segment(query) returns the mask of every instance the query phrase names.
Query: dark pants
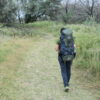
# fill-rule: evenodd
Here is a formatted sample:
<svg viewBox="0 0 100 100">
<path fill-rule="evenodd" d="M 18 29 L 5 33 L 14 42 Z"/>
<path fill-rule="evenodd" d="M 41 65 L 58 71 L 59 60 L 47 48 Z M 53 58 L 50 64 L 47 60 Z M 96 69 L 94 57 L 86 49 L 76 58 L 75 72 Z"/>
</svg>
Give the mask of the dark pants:
<svg viewBox="0 0 100 100">
<path fill-rule="evenodd" d="M 63 79 L 64 87 L 69 86 L 69 83 L 71 75 L 71 69 L 72 61 L 66 61 L 66 63 L 63 62 L 65 61 L 63 61 L 61 56 L 58 56 L 58 60 L 60 65 L 62 77 Z"/>
</svg>

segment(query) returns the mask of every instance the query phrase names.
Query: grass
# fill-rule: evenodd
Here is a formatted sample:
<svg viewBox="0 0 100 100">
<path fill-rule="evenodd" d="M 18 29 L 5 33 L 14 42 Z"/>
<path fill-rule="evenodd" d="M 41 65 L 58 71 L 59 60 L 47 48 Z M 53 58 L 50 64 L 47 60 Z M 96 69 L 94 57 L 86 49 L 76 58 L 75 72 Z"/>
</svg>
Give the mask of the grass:
<svg viewBox="0 0 100 100">
<path fill-rule="evenodd" d="M 57 54 L 58 53 L 54 52 L 55 40 L 54 42 L 55 38 L 51 35 L 47 35 L 46 37 L 43 37 L 36 42 L 34 42 L 34 40 L 26 40 L 21 39 L 16 41 L 16 43 L 23 45 L 19 50 L 18 48 L 15 56 L 15 54 L 10 56 L 10 60 L 9 60 L 2 64 L 1 76 L 0 79 L 1 79 L 0 84 L 0 99 L 3 100 L 47 100 L 51 99 L 56 100 L 62 100 L 60 99 L 66 100 L 66 98 L 69 100 L 93 100 L 97 100 L 99 97 L 97 90 L 93 96 L 92 92 L 89 92 L 88 88 L 84 85 L 84 87 L 83 87 L 77 82 L 76 77 L 77 79 L 76 73 L 77 72 L 73 70 L 73 74 L 71 82 L 71 91 L 68 93 L 63 92 L 63 86 L 61 78 L 59 66 L 57 60 Z M 30 48 L 30 50 L 26 49 L 29 48 Z M 29 43 L 31 44 L 29 47 Z M 24 41 L 25 45 L 23 43 Z M 27 55 L 26 53 L 27 50 Z M 44 41 L 45 39 L 45 43 Z M 49 43 L 49 47 L 48 45 Z M 20 61 L 19 59 L 20 57 Z M 12 58 L 12 62 L 11 60 Z"/>
<path fill-rule="evenodd" d="M 3 46 L 0 46 L 0 49 L 2 49 L 2 52 L 0 52 L 0 58 L 2 59 L 0 63 L 0 100 L 15 100 L 14 93 L 15 95 L 15 81 L 14 81 L 16 78 L 16 73 L 19 69 L 21 65 L 21 62 L 24 61 L 25 57 L 26 59 L 27 51 L 29 52 L 31 47 L 32 47 L 34 41 L 32 39 L 24 38 L 11 38 L 11 39 L 7 41 L 4 43 L 0 44 L 1 45 Z M 12 98 L 14 99 L 11 99 Z"/>
<path fill-rule="evenodd" d="M 69 100 L 96 100 L 100 99 L 99 93 L 98 91 L 93 89 L 92 86 L 95 82 L 89 84 L 89 80 L 88 82 L 83 79 L 83 75 L 84 75 L 81 70 L 76 71 L 78 70 L 76 69 L 84 69 L 85 74 L 87 79 L 90 73 L 91 74 L 93 75 L 92 78 L 97 80 L 99 79 L 100 71 L 100 65 L 99 61 L 100 57 L 100 40 L 100 36 L 99 31 L 100 33 L 99 25 L 94 26 L 78 25 L 64 25 L 60 23 L 44 21 L 45 22 L 39 22 L 22 25 L 11 27 L 4 27 L 0 28 L 0 81 L 0 100 L 53 100 L 62 100 L 60 99 L 66 100 L 66 98 Z M 59 37 L 59 31 L 61 27 L 67 27 L 71 28 L 74 32 L 75 40 L 75 42 L 77 46 L 77 56 L 74 62 L 73 67 L 71 85 L 71 89 L 70 93 L 67 94 L 63 92 L 63 87 L 58 63 L 57 60 L 57 53 L 54 52 L 55 42 Z M 100 85 L 96 86 L 98 89 Z M 91 87 L 91 89 L 90 89 L 86 87 Z M 82 78 L 78 77 L 81 76 Z M 85 84 L 82 86 L 80 85 Z"/>
<path fill-rule="evenodd" d="M 61 23 L 49 21 L 40 21 L 42 22 L 31 23 L 29 24 L 15 25 L 12 27 L 4 27 L 0 29 L 2 31 L 0 31 L 1 33 L 0 34 L 4 34 L 6 35 L 23 37 L 24 36 L 31 37 L 35 37 L 35 38 L 39 37 L 44 36 L 49 33 L 50 34 L 52 34 L 55 38 L 59 38 L 60 33 L 59 32 L 62 27 L 67 27 L 73 30 L 74 33 L 75 41 L 77 48 L 77 57 L 75 62 L 75 66 L 78 68 L 87 69 L 85 70 L 90 70 L 90 73 L 94 75 L 94 76 L 99 78 L 100 74 L 100 43 L 100 25 L 96 24 L 93 25 L 93 23 L 90 27 L 90 25 L 79 24 L 81 25 L 76 24 L 76 25 L 72 24 L 68 25 L 65 25 Z M 10 51 L 8 46 L 8 50 L 6 50 L 0 49 L 2 53 L 1 52 L 1 56 L 0 61 L 1 61 L 5 60 L 6 56 Z"/>
<path fill-rule="evenodd" d="M 100 74 L 100 27 L 99 29 L 100 25 L 99 24 L 93 25 L 86 25 L 82 24 L 78 25 L 79 24 L 75 25 L 73 24 L 69 25 L 65 25 L 60 23 L 54 22 L 56 23 L 52 22 L 48 22 L 47 21 L 43 22 L 38 22 L 30 24 L 28 25 L 32 25 L 36 27 L 37 27 L 43 31 L 47 33 L 53 34 L 56 38 L 59 38 L 59 32 L 62 27 L 67 27 L 73 30 L 75 39 L 75 41 L 77 48 L 77 56 L 75 61 L 75 65 L 77 68 L 81 68 L 84 69 L 89 70 L 89 71 L 94 77 L 99 78 Z"/>
<path fill-rule="evenodd" d="M 22 46 L 19 44 L 14 43 L 14 40 L 10 40 L 12 41 L 8 41 L 5 43 L 0 44 L 0 62 L 3 62 L 7 60 L 7 56 L 8 56 L 15 52 L 15 50 L 16 50 Z"/>
</svg>

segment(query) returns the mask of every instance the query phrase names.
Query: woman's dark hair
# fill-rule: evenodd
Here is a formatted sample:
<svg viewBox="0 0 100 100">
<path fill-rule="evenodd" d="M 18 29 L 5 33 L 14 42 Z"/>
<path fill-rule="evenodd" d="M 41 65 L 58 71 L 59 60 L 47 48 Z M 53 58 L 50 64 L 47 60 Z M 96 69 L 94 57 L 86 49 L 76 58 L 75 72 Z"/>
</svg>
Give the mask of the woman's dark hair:
<svg viewBox="0 0 100 100">
<path fill-rule="evenodd" d="M 60 31 L 61 35 L 63 33 L 61 32 L 67 28 L 61 28 Z"/>
</svg>

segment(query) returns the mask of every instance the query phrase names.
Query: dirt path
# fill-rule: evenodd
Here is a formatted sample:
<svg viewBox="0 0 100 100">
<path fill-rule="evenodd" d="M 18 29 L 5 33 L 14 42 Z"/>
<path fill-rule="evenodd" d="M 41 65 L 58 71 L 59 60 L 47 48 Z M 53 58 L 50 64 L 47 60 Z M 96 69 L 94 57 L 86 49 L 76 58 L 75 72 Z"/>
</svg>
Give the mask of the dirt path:
<svg viewBox="0 0 100 100">
<path fill-rule="evenodd" d="M 74 68 L 74 64 L 73 63 L 72 72 L 72 76 L 70 88 L 71 88 L 69 93 L 65 93 L 63 89 L 62 79 L 61 77 L 59 65 L 57 59 L 57 54 L 54 50 L 55 44 L 55 39 L 53 36 L 49 35 L 42 38 L 38 41 L 36 42 L 32 42 L 31 44 L 33 43 L 33 45 L 30 51 L 30 52 L 25 51 L 27 52 L 27 55 L 24 62 L 21 63 L 20 67 L 16 68 L 16 72 L 15 70 L 13 76 L 5 76 L 5 79 L 3 79 L 5 86 L 9 86 L 7 87 L 0 87 L 1 92 L 0 95 L 0 100 L 100 100 L 99 95 L 97 96 L 96 92 L 93 92 L 89 89 L 85 87 L 84 87 L 83 83 L 85 83 L 83 79 L 80 83 L 79 79 L 79 72 Z M 11 66 L 14 67 L 13 65 Z M 11 63 L 13 64 L 13 62 Z"/>
<path fill-rule="evenodd" d="M 57 54 L 58 53 L 54 52 L 54 38 L 51 36 L 46 36 L 45 38 L 41 38 L 41 40 L 33 45 L 33 51 L 29 53 L 27 57 L 26 56 L 26 61 L 20 66 L 22 66 L 16 73 L 17 78 L 15 80 L 16 85 L 15 86 L 15 90 L 14 90 L 16 94 L 17 94 L 15 98 L 19 98 L 15 100 L 98 100 L 100 99 L 95 97 L 97 96 L 94 94 L 89 90 L 85 88 L 84 87 L 84 86 L 76 84 L 76 75 L 75 71 L 72 72 L 71 87 L 71 89 L 69 93 L 65 93 L 63 90 L 63 86 L 61 77 L 60 72 L 60 71 L 57 59 Z M 17 92 L 16 90 L 17 88 Z M 73 66 L 74 68 L 74 65 Z"/>
</svg>

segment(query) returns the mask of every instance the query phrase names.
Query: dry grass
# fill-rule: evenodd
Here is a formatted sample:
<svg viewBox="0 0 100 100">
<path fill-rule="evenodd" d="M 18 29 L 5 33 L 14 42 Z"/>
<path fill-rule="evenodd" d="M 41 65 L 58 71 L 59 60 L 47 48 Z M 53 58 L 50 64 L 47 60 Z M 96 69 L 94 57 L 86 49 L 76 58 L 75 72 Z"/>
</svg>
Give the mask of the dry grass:
<svg viewBox="0 0 100 100">
<path fill-rule="evenodd" d="M 5 100 L 5 97 L 6 99 L 7 100 L 9 100 L 9 96 L 6 98 L 6 94 L 7 96 L 10 92 L 9 89 L 11 89 L 11 92 L 14 92 L 13 89 L 13 85 L 15 84 L 14 81 L 15 83 L 14 79 L 16 78 L 16 73 L 17 71 L 20 67 L 21 62 L 24 60 L 27 53 L 27 51 L 29 51 L 31 47 L 33 44 L 32 45 L 33 41 L 34 40 L 29 39 L 19 38 L 13 38 L 8 41 L 3 43 L 2 46 L 2 47 L 5 51 L 6 53 L 6 49 L 10 48 L 9 49 L 9 54 L 8 54 L 5 56 L 3 57 L 7 60 L 2 60 L 4 61 L 0 63 L 0 100 Z M 10 95 L 14 95 L 12 93 Z M 1 46 L 0 48 L 1 50 Z"/>
<path fill-rule="evenodd" d="M 61 77 L 60 72 L 60 70 L 57 59 L 57 54 L 54 50 L 55 44 L 55 39 L 52 35 L 48 35 L 44 37 L 39 39 L 39 41 L 35 42 L 35 43 L 31 40 L 24 39 L 12 40 L 14 44 L 15 43 L 19 44 L 22 46 L 20 48 L 16 50 L 16 53 L 13 53 L 11 56 L 7 57 L 11 59 L 10 60 L 8 59 L 8 63 L 2 63 L 2 65 L 4 66 L 0 67 L 4 69 L 0 70 L 2 74 L 1 73 L 0 84 L 0 100 L 67 100 L 98 100 L 99 96 L 97 90 L 95 94 L 94 95 L 91 88 L 91 93 L 89 88 L 87 88 L 81 82 L 77 81 L 77 77 L 78 73 L 74 70 L 72 72 L 71 89 L 69 93 L 65 93 L 63 90 L 63 86 Z M 29 49 L 31 45 L 31 50 L 27 49 L 29 46 Z M 73 65 L 73 70 L 74 68 L 74 63 Z M 27 50 L 27 55 L 26 53 Z M 18 59 L 21 58 L 20 60 Z M 24 54 L 24 58 L 23 56 Z M 11 60 L 12 58 L 12 62 Z"/>
<path fill-rule="evenodd" d="M 93 35 L 93 33 L 91 33 L 96 31 L 96 27 L 92 26 L 92 31 L 91 28 L 83 25 L 69 25 L 65 27 L 69 27 L 74 30 L 76 38 L 76 44 L 81 46 L 79 47 L 78 48 L 78 54 L 77 58 L 74 62 L 72 70 L 71 89 L 69 93 L 65 93 L 63 90 L 62 78 L 61 77 L 59 65 L 57 59 L 57 54 L 54 50 L 56 38 L 58 38 L 59 34 L 58 35 L 59 29 L 64 25 L 60 24 L 51 22 L 36 22 L 38 23 L 30 24 L 29 24 L 25 26 L 32 27 L 27 30 L 29 31 L 34 25 L 34 29 L 31 30 L 32 34 L 34 34 L 34 38 L 26 37 L 17 37 L 13 38 L 9 35 L 16 33 L 17 35 L 17 30 L 13 28 L 5 28 L 2 30 L 6 31 L 9 36 L 6 35 L 6 37 L 4 36 L 0 37 L 0 100 L 67 100 L 99 100 L 100 98 L 99 93 L 100 95 L 99 89 L 100 87 L 99 82 L 96 83 L 92 76 L 89 76 L 91 72 L 93 69 L 91 68 L 96 68 L 96 63 L 93 62 L 99 60 L 94 58 L 92 59 L 87 59 L 88 63 L 85 63 L 86 60 L 82 58 L 85 58 L 88 50 L 86 50 L 92 46 L 92 50 L 94 50 L 93 48 L 97 48 L 99 44 L 99 35 Z M 83 68 L 83 71 L 75 69 L 76 65 L 78 68 Z M 91 38 L 89 34 L 88 35 L 84 34 L 84 32 L 88 33 L 89 31 L 91 34 Z M 19 28 L 18 32 L 21 33 L 25 33 L 25 31 L 22 32 Z M 96 71 L 92 73 L 98 72 L 99 74 L 99 70 L 95 70 Z M 91 41 L 95 39 L 95 42 Z M 94 38 L 91 40 L 92 37 L 96 37 Z M 88 43 L 90 44 L 89 47 L 88 47 Z M 82 53 L 80 48 L 82 48 Z M 98 33 L 99 31 L 97 27 Z M 98 69 L 100 68 L 98 65 Z M 91 82 L 90 78 L 92 78 Z M 12 32 L 10 31 L 13 30 Z M 50 33 L 52 34 L 47 34 Z M 90 39 L 89 41 L 87 40 Z M 85 50 L 84 47 L 86 48 Z M 87 69 L 89 70 L 84 70 Z"/>
</svg>

